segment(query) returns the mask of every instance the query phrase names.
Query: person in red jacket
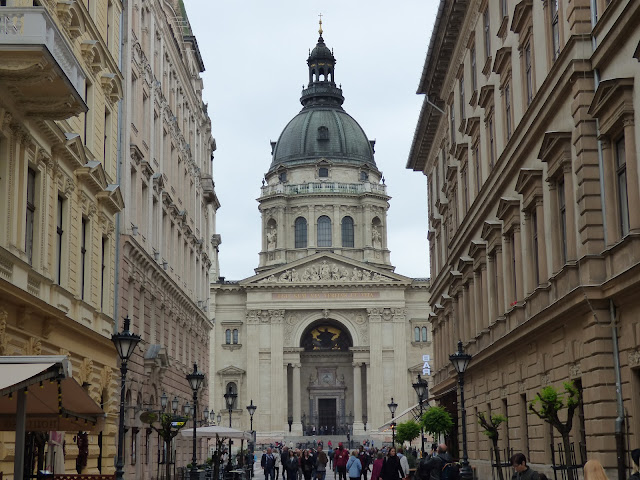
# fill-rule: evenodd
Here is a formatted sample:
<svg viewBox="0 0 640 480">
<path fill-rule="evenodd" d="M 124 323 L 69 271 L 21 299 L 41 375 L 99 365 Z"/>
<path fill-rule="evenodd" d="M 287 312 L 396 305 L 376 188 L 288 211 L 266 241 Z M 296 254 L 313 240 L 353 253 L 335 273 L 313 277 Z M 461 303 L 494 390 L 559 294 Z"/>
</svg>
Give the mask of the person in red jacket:
<svg viewBox="0 0 640 480">
<path fill-rule="evenodd" d="M 344 448 L 341 441 L 338 446 L 334 453 L 334 466 L 338 474 L 338 480 L 346 480 L 346 466 L 350 456 L 348 450 Z"/>
</svg>

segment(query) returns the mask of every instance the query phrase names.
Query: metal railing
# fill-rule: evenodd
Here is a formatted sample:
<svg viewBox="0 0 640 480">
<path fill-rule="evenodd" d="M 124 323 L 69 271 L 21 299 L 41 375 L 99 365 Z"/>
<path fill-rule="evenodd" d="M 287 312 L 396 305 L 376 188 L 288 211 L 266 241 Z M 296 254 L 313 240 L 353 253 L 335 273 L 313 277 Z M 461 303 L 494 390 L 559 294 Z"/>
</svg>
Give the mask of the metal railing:
<svg viewBox="0 0 640 480">
<path fill-rule="evenodd" d="M 261 187 L 261 196 L 279 195 L 296 195 L 333 193 L 340 194 L 358 194 L 369 193 L 386 195 L 386 185 L 382 184 L 362 183 L 319 182 L 311 182 L 313 183 L 295 184 L 286 184 L 268 185 Z"/>
</svg>

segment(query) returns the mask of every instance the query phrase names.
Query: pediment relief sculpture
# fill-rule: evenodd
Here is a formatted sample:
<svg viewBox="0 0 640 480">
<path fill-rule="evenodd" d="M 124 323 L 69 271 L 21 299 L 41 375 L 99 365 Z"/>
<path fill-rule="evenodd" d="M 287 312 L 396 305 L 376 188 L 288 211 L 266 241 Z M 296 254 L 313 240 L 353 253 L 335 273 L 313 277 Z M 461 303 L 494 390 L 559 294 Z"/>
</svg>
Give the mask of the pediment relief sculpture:
<svg viewBox="0 0 640 480">
<path fill-rule="evenodd" d="M 330 263 L 325 260 L 321 262 L 312 264 L 297 269 L 295 268 L 288 269 L 278 274 L 274 274 L 260 280 L 258 283 L 304 283 L 333 282 L 349 282 L 378 283 L 382 282 L 391 283 L 393 279 L 379 273 L 367 269 L 338 264 L 334 262 Z"/>
</svg>

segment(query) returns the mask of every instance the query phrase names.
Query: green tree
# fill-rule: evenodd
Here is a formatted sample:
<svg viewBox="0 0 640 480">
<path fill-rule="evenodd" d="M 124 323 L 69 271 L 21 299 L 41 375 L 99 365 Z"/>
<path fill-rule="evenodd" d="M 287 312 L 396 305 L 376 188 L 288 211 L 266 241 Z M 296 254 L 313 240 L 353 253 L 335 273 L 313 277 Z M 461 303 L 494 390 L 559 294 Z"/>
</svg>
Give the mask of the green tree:
<svg viewBox="0 0 640 480">
<path fill-rule="evenodd" d="M 572 427 L 574 413 L 580 402 L 580 394 L 573 381 L 563 383 L 564 391 L 561 392 L 552 386 L 544 387 L 529 404 L 529 410 L 543 420 L 551 425 L 558 431 L 562 438 L 567 466 L 569 466 L 570 460 L 570 434 Z M 562 422 L 559 417 L 558 412 L 566 407 L 567 415 L 566 421 Z M 568 469 L 567 471 L 569 480 L 576 478 L 574 469 Z"/>
<path fill-rule="evenodd" d="M 420 432 L 421 428 L 417 422 L 413 420 L 409 420 L 406 422 L 401 423 L 396 426 L 396 440 L 401 444 L 407 441 L 410 445 L 413 440 L 420 436 Z"/>
<path fill-rule="evenodd" d="M 166 454 L 165 459 L 166 479 L 171 479 L 171 464 L 170 460 L 171 454 L 171 440 L 177 435 L 179 431 L 186 423 L 188 417 L 175 416 L 167 413 L 145 412 L 140 417 L 141 421 L 150 425 L 162 438 L 164 442 Z"/>
<path fill-rule="evenodd" d="M 490 438 L 493 444 L 494 455 L 500 480 L 504 480 L 503 471 L 502 472 L 500 453 L 498 446 L 499 434 L 499 428 L 502 423 L 506 423 L 507 419 L 505 416 L 497 414 L 489 417 L 488 419 L 483 412 L 477 412 L 478 422 L 484 430 L 483 433 Z"/>
<path fill-rule="evenodd" d="M 450 414 L 446 411 L 445 407 L 435 406 L 426 410 L 422 418 L 422 426 L 426 432 L 431 434 L 436 439 L 441 435 L 449 433 L 453 427 L 453 421 Z"/>
</svg>

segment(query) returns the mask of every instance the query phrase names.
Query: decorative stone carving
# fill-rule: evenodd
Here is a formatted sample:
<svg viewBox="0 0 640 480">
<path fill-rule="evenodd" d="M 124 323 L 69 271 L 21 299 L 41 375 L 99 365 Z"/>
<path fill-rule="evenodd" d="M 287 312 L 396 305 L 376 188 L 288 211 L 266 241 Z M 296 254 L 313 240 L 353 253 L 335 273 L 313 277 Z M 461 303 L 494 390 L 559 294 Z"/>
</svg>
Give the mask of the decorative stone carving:
<svg viewBox="0 0 640 480">
<path fill-rule="evenodd" d="M 579 362 L 575 362 L 577 363 L 569 364 L 569 376 L 572 380 L 573 379 L 581 377 L 582 373 L 581 370 L 581 366 Z"/>
<path fill-rule="evenodd" d="M 379 249 L 382 247 L 381 238 L 381 234 L 379 230 L 379 227 L 373 224 L 372 229 L 372 243 L 373 247 Z"/>
<path fill-rule="evenodd" d="M 91 377 L 93 370 L 93 362 L 91 359 L 85 358 L 82 363 L 79 370 L 79 382 L 81 385 L 85 383 L 90 383 Z"/>
<path fill-rule="evenodd" d="M 541 386 L 549 386 L 551 383 L 551 375 L 548 373 L 544 373 L 543 375 L 542 373 L 540 380 Z"/>
<path fill-rule="evenodd" d="M 42 355 L 42 348 L 41 341 L 34 337 L 30 337 L 25 347 L 25 355 Z"/>
<path fill-rule="evenodd" d="M 628 353 L 628 361 L 629 367 L 636 367 L 640 366 L 640 349 L 635 349 L 637 350 L 633 350 Z"/>
<path fill-rule="evenodd" d="M 267 248 L 268 250 L 272 250 L 276 249 L 277 245 L 277 232 L 275 227 L 271 225 L 271 227 L 267 233 Z"/>
<path fill-rule="evenodd" d="M 337 282 L 392 283 L 393 279 L 374 271 L 362 269 L 355 267 L 351 268 L 335 263 L 329 264 L 325 259 L 321 262 L 309 265 L 301 273 L 294 268 L 286 270 L 277 276 L 273 275 L 260 280 L 258 283 L 304 283 Z"/>
</svg>

